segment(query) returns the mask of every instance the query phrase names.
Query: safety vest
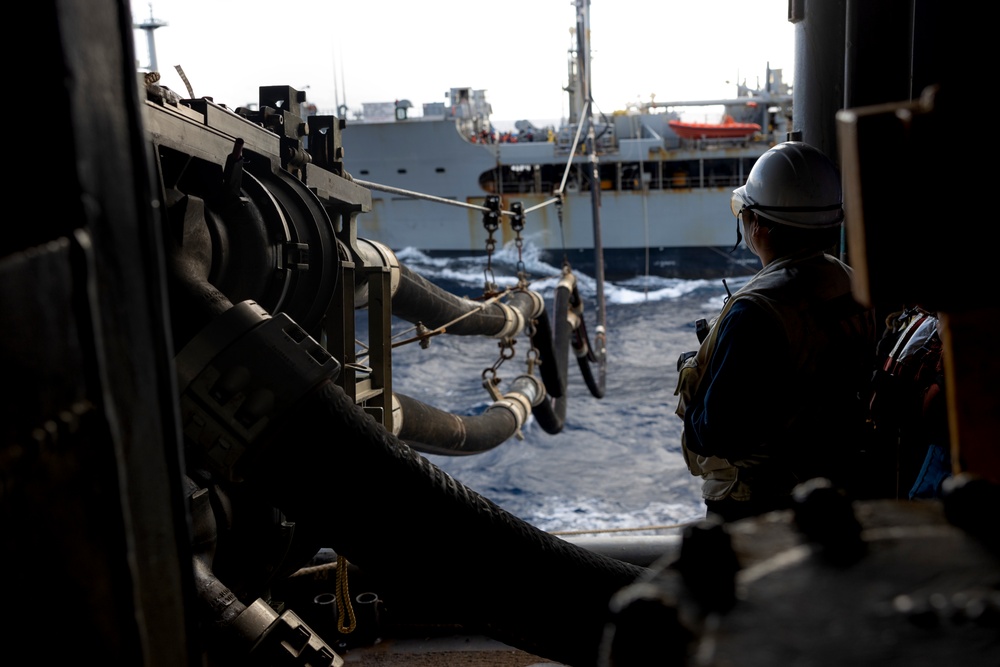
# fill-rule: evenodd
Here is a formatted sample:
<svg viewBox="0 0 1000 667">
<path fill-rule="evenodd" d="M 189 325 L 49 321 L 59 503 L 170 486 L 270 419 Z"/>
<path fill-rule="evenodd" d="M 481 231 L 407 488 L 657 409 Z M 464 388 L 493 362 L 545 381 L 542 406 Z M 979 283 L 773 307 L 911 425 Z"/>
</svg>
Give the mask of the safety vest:
<svg viewBox="0 0 1000 667">
<path fill-rule="evenodd" d="M 713 322 L 697 353 L 684 361 L 680 369 L 675 394 L 679 399 L 675 413 L 683 420 L 687 407 L 695 395 L 716 348 L 720 323 L 737 301 L 750 301 L 764 308 L 780 322 L 788 337 L 789 351 L 797 377 L 808 378 L 811 370 L 823 366 L 823 357 L 845 344 L 862 355 L 874 349 L 872 316 L 854 301 L 851 289 L 851 269 L 845 264 L 821 251 L 778 259 L 767 265 L 728 299 L 719 315 Z M 702 496 L 708 500 L 719 500 L 729 497 L 735 500 L 749 500 L 753 491 L 747 479 L 752 479 L 753 468 L 769 464 L 767 456 L 756 455 L 747 460 L 731 461 L 719 457 L 699 455 L 686 446 L 686 434 L 682 434 L 681 442 L 685 463 L 692 474 L 703 478 Z M 776 432 L 794 427 L 796 406 L 789 406 L 789 418 L 785 424 L 775 425 Z M 860 381 L 870 365 L 870 356 L 857 359 Z M 790 476 L 787 481 L 789 489 L 797 480 Z M 782 462 L 792 470 L 792 462 Z"/>
</svg>

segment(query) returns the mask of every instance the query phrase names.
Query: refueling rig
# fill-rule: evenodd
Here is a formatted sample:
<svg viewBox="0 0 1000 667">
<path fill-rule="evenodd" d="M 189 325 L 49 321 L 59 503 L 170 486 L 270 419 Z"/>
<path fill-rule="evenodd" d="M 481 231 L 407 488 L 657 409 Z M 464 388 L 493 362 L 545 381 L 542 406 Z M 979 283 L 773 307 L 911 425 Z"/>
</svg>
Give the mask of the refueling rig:
<svg viewBox="0 0 1000 667">
<path fill-rule="evenodd" d="M 380 445 L 419 466 L 440 488 L 431 494 L 454 495 L 446 476 L 404 450 L 401 440 L 417 451 L 450 454 L 485 452 L 517 434 L 531 413 L 550 434 L 561 430 L 566 410 L 566 368 L 571 347 L 595 396 L 601 391 L 590 370 L 591 352 L 573 275 L 567 266 L 555 295 L 556 325 L 550 326 L 543 296 L 529 289 L 524 275 L 514 288 L 496 292 L 479 301 L 446 293 L 403 266 L 388 247 L 358 236 L 356 217 L 371 209 L 370 191 L 354 183 L 344 168 L 341 134 L 345 123 L 334 116 L 304 115 L 305 93 L 286 86 L 261 87 L 259 108 L 229 110 L 206 98 L 182 100 L 147 75 L 143 115 L 161 191 L 168 290 L 188 476 L 192 504 L 211 488 L 221 498 L 193 509 L 197 533 L 212 545 L 220 538 L 215 528 L 233 520 L 209 509 L 228 504 L 234 512 L 259 503 L 270 491 L 246 492 L 281 467 L 266 451 L 279 451 L 271 434 L 288 437 L 281 425 L 319 393 L 335 391 L 328 399 L 357 416 L 356 433 L 368 451 Z M 498 377 L 483 383 L 495 400 L 480 416 L 454 416 L 392 390 L 391 320 L 395 315 L 419 325 L 425 338 L 438 333 L 491 336 L 506 341 L 526 333 L 537 360 L 501 394 Z M 237 598 L 253 593 L 257 601 L 243 612 L 215 608 L 220 624 L 234 614 L 241 628 L 254 619 L 255 631 L 239 630 L 258 644 L 278 617 L 265 602 L 274 573 L 300 568 L 327 543 L 301 537 L 302 527 L 270 510 L 258 515 L 263 521 L 233 540 L 272 535 L 273 544 L 253 551 L 284 555 L 273 562 L 228 563 L 212 549 L 205 551 L 199 590 L 232 589 L 214 574 L 220 569 L 239 583 Z M 365 365 L 357 359 L 355 312 L 364 307 L 369 313 Z M 313 412 L 312 428 L 294 438 L 322 442 L 323 435 L 340 431 L 314 419 L 328 408 Z M 490 197 L 483 223 L 494 228 L 500 223 L 499 198 Z M 613 579 L 633 570 L 609 559 L 604 565 Z M 314 513 L 324 502 L 319 496 L 299 505 L 299 512 Z M 450 501 L 466 512 L 471 498 L 464 488 Z M 335 558 L 343 577 L 350 547 Z M 386 517 L 372 517 L 367 526 L 386 526 Z M 385 431 L 377 431 L 360 416 L 367 415 Z M 286 497 L 273 504 L 287 513 Z M 301 472 L 288 470 L 289 476 L 301 481 Z M 533 530 L 533 539 L 553 539 Z M 318 469 L 337 469 L 329 460 Z"/>
<path fill-rule="evenodd" d="M 132 665 L 345 664 L 341 654 L 406 630 L 462 629 L 568 665 L 645 665 L 652 654 L 667 664 L 764 665 L 808 659 L 819 664 L 997 664 L 997 464 L 995 362 L 996 307 L 955 297 L 966 255 L 945 253 L 948 271 L 926 276 L 908 296 L 933 297 L 946 315 L 951 379 L 953 448 L 982 479 L 959 480 L 941 504 L 869 503 L 854 507 L 822 483 L 805 487 L 795 517 L 769 516 L 725 528 L 710 521 L 694 527 L 656 563 L 639 564 L 575 545 L 524 523 L 429 464 L 408 442 L 454 451 L 472 439 L 482 449 L 511 435 L 529 412 L 554 431 L 562 426 L 567 349 L 572 346 L 586 369 L 591 353 L 575 311 L 572 279 L 558 290 L 554 334 L 531 290 L 513 290 L 509 303 L 472 304 L 427 286 L 378 245 L 356 237 L 354 219 L 372 205 L 368 191 L 351 181 L 338 146 L 343 125 L 335 117 L 302 117 L 302 94 L 290 87 L 262 87 L 259 109 L 231 111 L 207 99 L 180 100 L 151 81 L 137 86 L 131 47 L 131 16 L 123 2 L 38 2 L 25 5 L 38 52 L 54 54 L 37 144 L 21 155 L 44 155 L 48 190 L 41 192 L 37 172 L 19 169 L 35 215 L 11 223 L 0 247 L 0 347 L 7 390 L 0 482 L 11 650 L 43 659 L 56 653 Z M 906 271 L 878 272 L 903 233 L 891 226 L 901 201 L 921 201 L 934 225 L 944 218 L 944 199 L 924 190 L 898 156 L 938 156 L 957 107 L 941 98 L 871 110 L 845 120 L 846 197 L 877 299 L 899 296 Z M 423 321 L 461 322 L 472 335 L 509 336 L 535 322 L 532 339 L 551 360 L 541 381 L 526 373 L 479 418 L 454 421 L 392 391 L 388 319 L 409 309 Z M 904 13 L 852 42 L 895 47 L 909 57 L 941 23 Z M 836 4 L 791 3 L 817 43 L 828 38 L 847 16 L 825 16 Z M 370 358 L 362 365 L 355 353 L 354 312 L 368 307 Z M 796 100 L 797 118 L 822 118 L 823 81 L 796 79 L 822 92 Z M 882 91 L 895 79 L 873 66 L 849 80 Z M 846 60 L 837 48 L 814 49 L 806 60 L 837 64 L 815 72 L 837 72 Z M 905 58 L 904 79 L 930 78 L 920 58 Z M 824 145 L 830 121 L 812 123 L 812 143 Z M 909 234 L 917 251 L 942 235 Z M 348 579 L 360 596 L 345 598 Z"/>
</svg>

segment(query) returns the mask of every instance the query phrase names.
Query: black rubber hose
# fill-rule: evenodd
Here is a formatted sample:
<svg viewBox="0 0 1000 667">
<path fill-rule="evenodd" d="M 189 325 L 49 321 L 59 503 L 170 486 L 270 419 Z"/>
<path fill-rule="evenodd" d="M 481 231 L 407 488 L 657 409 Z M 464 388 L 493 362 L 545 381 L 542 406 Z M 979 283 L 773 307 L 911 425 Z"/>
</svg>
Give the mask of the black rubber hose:
<svg viewBox="0 0 1000 667">
<path fill-rule="evenodd" d="M 397 436 L 419 452 L 443 455 L 466 455 L 477 454 L 492 449 L 513 437 L 518 427 L 515 415 L 507 409 L 491 406 L 482 415 L 466 416 L 455 415 L 396 392 L 402 414 L 402 424 Z"/>
<path fill-rule="evenodd" d="M 553 335 L 547 311 L 543 311 L 535 320 L 535 326 L 531 338 L 532 346 L 538 350 L 539 372 L 545 386 L 547 394 L 553 398 L 559 398 L 564 395 L 566 384 L 566 376 L 561 376 L 554 347 Z"/>
<path fill-rule="evenodd" d="M 578 547 L 522 521 L 441 471 L 367 415 L 340 387 L 329 381 L 305 397 L 273 429 L 278 435 L 245 472 L 245 479 L 294 522 L 321 528 L 328 545 L 377 581 L 387 608 L 401 621 L 407 618 L 425 623 L 455 623 L 539 656 L 577 667 L 596 666 L 612 595 L 644 573 L 645 569 Z"/>
<path fill-rule="evenodd" d="M 548 364 L 555 367 L 558 381 L 557 393 L 545 385 L 550 396 L 533 407 L 532 411 L 538 424 L 546 433 L 553 434 L 561 432 L 564 426 L 567 406 L 567 394 L 566 396 L 568 356 L 573 329 L 568 316 L 571 294 L 569 286 L 561 282 L 556 289 L 554 297 L 554 310 L 556 322 L 553 344 L 552 357 Z M 544 358 L 542 367 L 546 366 Z"/>
<path fill-rule="evenodd" d="M 489 304 L 482 308 L 482 303 L 451 294 L 404 266 L 400 264 L 400 279 L 398 288 L 392 298 L 393 315 L 412 323 L 420 322 L 432 329 L 447 325 L 447 333 L 454 335 L 473 335 L 496 336 L 508 326 L 507 317 L 499 304 Z M 531 296 L 524 292 L 513 292 L 508 301 L 509 306 L 521 312 L 526 323 L 532 319 L 535 303 Z"/>
<path fill-rule="evenodd" d="M 384 428 L 337 385 L 326 380 L 271 423 L 268 447 L 263 440 L 241 460 L 242 489 L 269 503 L 380 582 L 394 614 L 421 623 L 458 624 L 533 654 L 577 667 L 596 667 L 612 596 L 645 572 L 643 568 L 584 549 L 540 530 L 456 481 Z M 188 313 L 186 328 L 230 303 L 205 280 L 204 267 L 174 263 L 172 306 Z"/>
<path fill-rule="evenodd" d="M 217 540 L 217 526 L 215 516 L 207 493 L 193 482 L 190 477 L 185 477 L 186 494 L 191 522 L 191 546 L 195 592 L 202 621 L 215 629 L 225 629 L 247 608 L 217 577 L 212 569 Z"/>
<path fill-rule="evenodd" d="M 171 206 L 168 211 L 168 218 L 163 230 L 165 259 L 167 268 L 168 296 L 170 307 L 170 321 L 175 349 L 180 350 L 212 320 L 233 306 L 232 302 L 218 289 L 208 281 L 212 265 L 213 243 L 202 211 L 187 198 L 182 198 L 182 205 Z"/>
<path fill-rule="evenodd" d="M 566 407 L 566 397 L 564 396 L 557 399 L 546 400 L 538 405 L 533 407 L 532 412 L 539 426 L 547 433 L 552 434 L 556 434 L 562 431 L 565 423 Z"/>
<path fill-rule="evenodd" d="M 558 393 L 549 393 L 555 397 L 561 397 L 565 395 L 566 391 L 568 362 L 570 343 L 573 332 L 573 328 L 568 317 L 572 292 L 567 285 L 560 283 L 557 287 L 554 294 L 554 306 L 555 328 L 553 340 L 555 361 L 562 390 Z"/>
<path fill-rule="evenodd" d="M 585 323 L 582 319 L 574 334 L 573 346 L 582 376 L 592 396 L 596 398 L 603 398 L 605 394 L 605 374 L 600 371 L 600 379 L 595 378 L 592 369 L 592 364 L 599 362 L 588 337 Z M 603 365 L 599 369 L 603 372 Z M 586 353 L 581 353 L 584 349 Z"/>
<path fill-rule="evenodd" d="M 578 365 L 585 383 L 594 398 L 603 398 L 605 394 L 604 389 L 594 376 L 590 360 L 587 355 L 578 356 Z"/>
<path fill-rule="evenodd" d="M 596 398 L 603 398 L 605 391 L 605 367 L 603 355 L 603 349 L 599 358 L 589 340 L 585 321 L 582 315 L 582 302 L 576 283 L 574 282 L 570 299 L 570 308 L 579 313 L 579 321 L 572 333 L 572 346 L 583 378 L 591 394 Z M 594 362 L 599 366 L 599 377 L 595 378 L 591 366 Z"/>
</svg>

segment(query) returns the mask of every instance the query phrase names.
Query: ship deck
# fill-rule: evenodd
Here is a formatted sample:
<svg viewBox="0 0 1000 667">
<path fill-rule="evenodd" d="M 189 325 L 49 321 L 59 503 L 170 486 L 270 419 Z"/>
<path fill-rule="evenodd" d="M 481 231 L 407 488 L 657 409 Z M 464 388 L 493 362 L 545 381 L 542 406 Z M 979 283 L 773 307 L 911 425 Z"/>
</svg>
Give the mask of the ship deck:
<svg viewBox="0 0 1000 667">
<path fill-rule="evenodd" d="M 536 667 L 561 665 L 482 636 L 457 636 L 449 636 L 385 640 L 371 646 L 341 652 L 345 666 L 362 667 Z"/>
</svg>

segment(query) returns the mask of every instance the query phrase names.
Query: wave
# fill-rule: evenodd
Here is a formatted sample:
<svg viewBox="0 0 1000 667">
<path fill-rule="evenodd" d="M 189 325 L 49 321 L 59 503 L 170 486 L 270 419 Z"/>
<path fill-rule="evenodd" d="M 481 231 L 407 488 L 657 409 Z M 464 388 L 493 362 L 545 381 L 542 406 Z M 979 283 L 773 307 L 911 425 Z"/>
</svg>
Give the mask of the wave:
<svg viewBox="0 0 1000 667">
<path fill-rule="evenodd" d="M 607 394 L 599 400 L 590 395 L 574 365 L 568 377 L 569 400 L 564 431 L 554 435 L 543 431 L 531 415 L 521 429 L 522 440 L 515 438 L 490 451 L 473 456 L 424 455 L 447 473 L 523 519 L 549 532 L 638 530 L 683 523 L 704 516 L 699 480 L 687 471 L 680 448 L 681 422 L 673 413 L 677 357 L 697 346 L 694 321 L 717 315 L 727 294 L 721 280 L 688 280 L 641 275 L 624 281 L 606 281 L 604 289 L 607 305 Z M 484 370 L 493 368 L 504 383 L 524 372 L 523 347 L 499 369 L 496 340 L 440 336 L 425 348 L 411 344 L 393 351 L 393 387 L 447 412 L 468 416 L 481 414 L 493 400 L 482 384 Z M 481 296 L 487 272 L 484 256 L 434 257 L 407 247 L 396 254 L 408 268 L 455 295 Z M 517 285 L 518 269 L 528 274 L 532 287 L 551 303 L 562 269 L 539 259 L 538 249 L 527 243 L 519 252 L 512 245 L 495 252 L 490 262 L 491 279 L 502 287 Z M 591 332 L 597 284 L 592 274 L 575 270 L 580 293 L 586 303 L 584 316 Z M 735 279 L 727 284 L 733 292 L 743 283 Z"/>
<path fill-rule="evenodd" d="M 483 255 L 448 257 L 430 256 L 416 248 L 404 248 L 396 253 L 399 260 L 418 274 L 453 293 L 465 296 L 481 296 L 487 282 L 494 283 L 502 288 L 516 286 L 520 270 L 527 274 L 531 288 L 547 299 L 551 299 L 562 275 L 562 268 L 543 261 L 538 247 L 527 241 L 519 252 L 514 243 L 509 243 L 494 253 L 487 267 Z M 704 291 L 708 300 L 706 307 L 719 310 L 726 293 L 719 291 L 723 284 L 718 280 L 693 279 L 689 280 L 645 275 L 617 281 L 604 281 L 604 295 L 607 305 L 629 305 L 644 302 L 672 301 L 697 295 L 699 291 Z M 589 300 L 596 298 L 597 286 L 594 276 L 575 269 L 577 288 L 582 298 Z M 727 282 L 733 292 L 749 278 L 739 277 Z"/>
</svg>

